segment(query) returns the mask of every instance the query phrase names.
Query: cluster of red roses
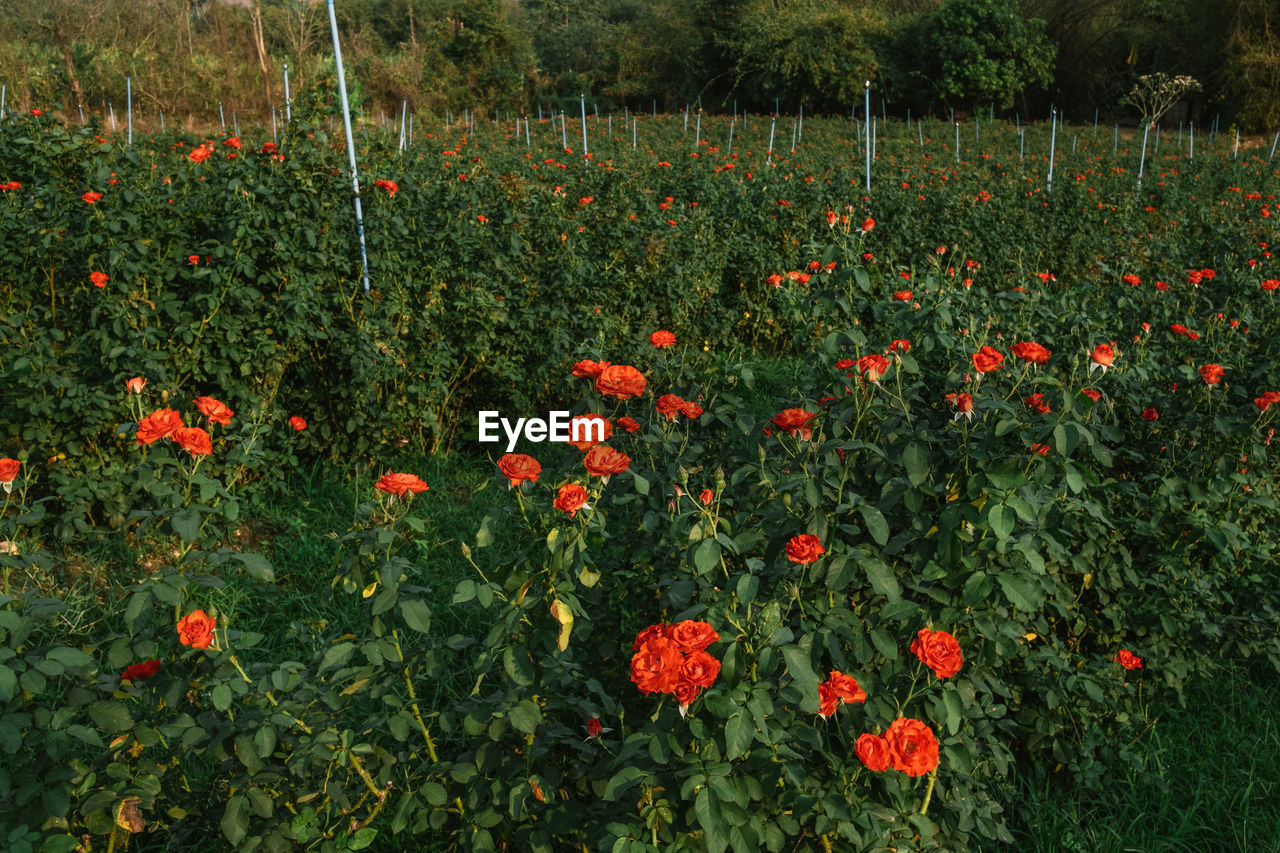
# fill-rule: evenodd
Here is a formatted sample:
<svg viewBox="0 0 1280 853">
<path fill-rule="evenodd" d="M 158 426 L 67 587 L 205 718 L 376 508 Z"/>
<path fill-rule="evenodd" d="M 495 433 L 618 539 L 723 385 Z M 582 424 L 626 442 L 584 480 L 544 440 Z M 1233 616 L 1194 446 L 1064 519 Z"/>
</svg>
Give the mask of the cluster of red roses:
<svg viewBox="0 0 1280 853">
<path fill-rule="evenodd" d="M 705 650 L 720 639 L 718 633 L 706 622 L 686 620 L 673 625 L 655 624 L 640 631 L 633 644 L 631 666 L 631 679 L 642 693 L 670 693 L 679 701 L 682 715 L 702 690 L 713 684 L 720 670 L 720 662 Z"/>
<path fill-rule="evenodd" d="M 194 456 L 206 456 L 212 452 L 211 438 L 209 433 L 201 427 L 189 427 L 184 424 L 180 414 L 172 408 L 164 408 L 155 411 L 140 420 L 137 427 L 136 436 L 138 446 L 150 445 L 161 439 L 169 438 Z M 194 399 L 197 409 L 212 422 L 226 427 L 235 413 L 222 402 L 212 397 L 202 396 Z M 139 376 L 126 382 L 126 389 L 131 393 L 140 393 L 147 381 Z"/>
</svg>

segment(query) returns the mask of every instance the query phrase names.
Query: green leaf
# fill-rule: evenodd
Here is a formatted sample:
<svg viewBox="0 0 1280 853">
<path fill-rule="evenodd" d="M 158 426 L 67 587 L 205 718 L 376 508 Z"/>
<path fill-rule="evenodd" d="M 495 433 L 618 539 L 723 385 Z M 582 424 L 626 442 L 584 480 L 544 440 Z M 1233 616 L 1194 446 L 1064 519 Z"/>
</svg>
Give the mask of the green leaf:
<svg viewBox="0 0 1280 853">
<path fill-rule="evenodd" d="M 749 748 L 754 738 L 755 729 L 754 722 L 741 710 L 729 718 L 725 726 L 726 752 L 726 758 L 731 761 L 745 754 Z"/>
<path fill-rule="evenodd" d="M 231 691 L 228 685 L 224 683 L 219 683 L 212 688 L 211 693 L 211 700 L 217 710 L 225 711 L 230 707 L 232 698 Z"/>
<path fill-rule="evenodd" d="M 426 603 L 420 599 L 400 599 L 399 604 L 402 617 L 409 628 L 420 633 L 428 633 L 430 626 L 430 609 Z"/>
<path fill-rule="evenodd" d="M 516 730 L 532 735 L 536 730 L 542 719 L 541 709 L 530 699 L 524 699 L 512 708 L 507 717 Z"/>
<path fill-rule="evenodd" d="M 636 490 L 639 494 L 647 496 L 650 490 L 650 485 L 648 480 L 632 470 L 629 470 L 632 476 Z"/>
<path fill-rule="evenodd" d="M 377 830 L 371 827 L 366 827 L 359 830 L 348 840 L 347 849 L 354 850 L 364 849 L 370 846 L 374 841 L 377 834 Z"/>
<path fill-rule="evenodd" d="M 877 558 L 864 555 L 860 555 L 859 562 L 865 570 L 874 591 L 892 601 L 898 600 L 901 595 L 901 589 L 891 569 L 882 561 Z"/>
<path fill-rule="evenodd" d="M 235 754 L 251 775 L 255 774 L 262 769 L 263 763 L 252 738 L 247 735 L 241 735 L 235 738 L 234 747 Z"/>
<path fill-rule="evenodd" d="M 728 844 L 726 828 L 721 811 L 719 797 L 708 787 L 704 787 L 699 790 L 695 800 L 694 811 L 699 823 L 703 830 L 708 853 L 723 853 Z"/>
<path fill-rule="evenodd" d="M 967 607 L 971 607 L 980 603 L 989 596 L 993 588 L 993 583 L 990 577 L 983 571 L 977 571 L 965 581 L 962 591 L 962 602 Z"/>
<path fill-rule="evenodd" d="M 1000 540 L 1006 539 L 1011 535 L 1016 518 L 1016 512 L 1003 504 L 989 503 L 987 509 L 987 519 L 993 534 Z"/>
<path fill-rule="evenodd" d="M 46 658 L 60 663 L 67 667 L 84 668 L 92 668 L 95 663 L 93 657 L 78 649 L 66 646 L 53 647 L 47 654 Z"/>
<path fill-rule="evenodd" d="M 877 544 L 883 546 L 887 543 L 889 536 L 889 527 L 883 515 L 879 509 L 869 504 L 864 503 L 859 508 L 867 530 Z"/>
<path fill-rule="evenodd" d="M 903 461 L 909 480 L 913 486 L 920 486 L 927 480 L 929 471 L 928 456 L 926 449 L 918 443 L 912 443 L 903 451 Z"/>
<path fill-rule="evenodd" d="M 739 601 L 744 605 L 752 603 L 755 599 L 759 586 L 759 579 L 754 575 L 748 574 L 744 574 L 739 577 L 736 587 L 736 593 Z"/>
<path fill-rule="evenodd" d="M 201 513 L 195 506 L 187 506 L 175 512 L 170 521 L 173 530 L 180 536 L 184 543 L 191 544 L 198 538 L 201 525 Z"/>
<path fill-rule="evenodd" d="M 721 547 L 718 541 L 713 537 L 709 537 L 701 542 L 697 547 L 694 554 L 694 566 L 699 574 L 704 574 L 712 570 L 719 564 L 721 553 Z"/>
<path fill-rule="evenodd" d="M 248 574 L 255 579 L 267 583 L 274 583 L 276 579 L 271 565 L 268 559 L 264 556 L 255 552 L 241 552 L 233 555 L 234 559 L 239 560 L 244 566 Z"/>
<path fill-rule="evenodd" d="M 222 833 L 229 843 L 234 846 L 239 846 L 247 834 L 249 822 L 249 816 L 246 810 L 246 798 L 240 795 L 234 795 L 228 799 L 226 809 L 220 823 Z"/>
<path fill-rule="evenodd" d="M 103 700 L 92 703 L 88 708 L 89 717 L 99 728 L 107 732 L 119 732 L 128 730 L 133 728 L 134 722 L 128 709 L 122 702 L 111 700 Z"/>
<path fill-rule="evenodd" d="M 782 653 L 788 669 L 805 697 L 806 704 L 817 705 L 819 680 L 811 665 L 809 650 L 798 645 L 792 644 L 781 647 Z"/>
<path fill-rule="evenodd" d="M 322 657 L 317 673 L 322 673 L 328 669 L 340 666 L 350 657 L 356 647 L 353 642 L 340 642 L 327 649 Z"/>
<path fill-rule="evenodd" d="M 6 666 L 0 664 L 0 702 L 7 702 L 11 700 L 17 692 L 18 680 L 14 671 Z"/>
<path fill-rule="evenodd" d="M 605 787 L 603 799 L 607 801 L 614 801 L 628 788 L 647 775 L 645 771 L 635 765 L 630 765 L 623 768 L 611 778 Z"/>
<path fill-rule="evenodd" d="M 1024 611 L 1034 611 L 1039 607 L 1041 596 L 1029 581 L 1017 575 L 1005 573 L 1001 573 L 996 576 L 1008 600 L 1015 606 Z"/>
</svg>

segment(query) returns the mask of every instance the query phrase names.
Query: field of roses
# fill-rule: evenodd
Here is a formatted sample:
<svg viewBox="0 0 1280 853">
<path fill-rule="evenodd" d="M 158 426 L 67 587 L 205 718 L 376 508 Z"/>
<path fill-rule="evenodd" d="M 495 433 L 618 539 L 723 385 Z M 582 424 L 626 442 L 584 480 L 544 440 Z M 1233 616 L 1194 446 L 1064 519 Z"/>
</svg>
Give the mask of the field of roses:
<svg viewBox="0 0 1280 853">
<path fill-rule="evenodd" d="M 197 844 L 239 850 L 775 851 L 1000 849 L 1011 842 L 1001 785 L 1022 767 L 1102 791 L 1132 758 L 1132 745 L 1201 675 L 1230 660 L 1280 665 L 1278 466 L 1270 450 L 1280 395 L 1280 270 L 1271 255 L 1278 177 L 1265 145 L 1161 135 L 1143 157 L 1131 135 L 1060 128 L 1049 189 L 1049 127 L 984 124 L 933 123 L 879 126 L 870 193 L 865 188 L 865 139 L 848 119 L 650 116 L 589 118 L 586 157 L 579 125 L 427 126 L 400 151 L 397 135 L 372 129 L 358 134 L 370 287 L 365 293 L 343 145 L 316 114 L 276 138 L 135 133 L 134 143 L 39 114 L 0 122 L 0 780 L 0 835 L 11 850 L 150 850 Z M 259 514 L 296 494 L 298 478 L 326 470 L 354 476 L 358 498 L 331 539 L 333 560 L 293 577 L 267 556 L 289 538 L 247 535 Z M 605 421 L 605 433 L 571 443 L 479 444 L 476 411 L 526 417 L 557 409 Z M 421 466 L 446 454 L 486 460 L 488 513 L 455 539 L 446 525 L 480 498 L 433 488 Z M 318 577 L 320 592 L 305 611 L 290 594 Z M 794 365 L 789 382 L 765 381 L 761 364 Z"/>
</svg>

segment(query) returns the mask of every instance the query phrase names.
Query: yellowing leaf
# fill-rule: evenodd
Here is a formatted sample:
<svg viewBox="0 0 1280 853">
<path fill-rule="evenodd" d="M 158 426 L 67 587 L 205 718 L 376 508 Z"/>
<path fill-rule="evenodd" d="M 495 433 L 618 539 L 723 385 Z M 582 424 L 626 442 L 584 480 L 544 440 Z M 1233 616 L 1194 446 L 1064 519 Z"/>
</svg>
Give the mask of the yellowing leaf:
<svg viewBox="0 0 1280 853">
<path fill-rule="evenodd" d="M 374 594 L 379 582 L 375 581 L 365 587 L 362 592 L 362 598 L 367 599 Z"/>
<path fill-rule="evenodd" d="M 561 626 L 557 638 L 557 646 L 562 652 L 567 649 L 574 620 L 571 609 L 565 604 L 557 599 L 552 602 L 550 609 L 551 614 Z"/>
</svg>

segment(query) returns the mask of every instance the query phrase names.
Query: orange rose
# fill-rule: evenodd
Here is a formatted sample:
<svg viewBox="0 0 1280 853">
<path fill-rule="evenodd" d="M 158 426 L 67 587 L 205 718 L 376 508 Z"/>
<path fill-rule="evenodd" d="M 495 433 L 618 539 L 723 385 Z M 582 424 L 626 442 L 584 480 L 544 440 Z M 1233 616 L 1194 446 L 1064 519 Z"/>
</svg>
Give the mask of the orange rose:
<svg viewBox="0 0 1280 853">
<path fill-rule="evenodd" d="M 860 358 L 857 363 L 858 369 L 869 382 L 876 383 L 886 374 L 889 364 L 887 359 L 882 355 L 873 353 Z"/>
<path fill-rule="evenodd" d="M 575 517 L 578 510 L 585 507 L 588 493 L 584 487 L 575 483 L 569 483 L 560 487 L 554 502 L 555 508 L 568 512 L 571 517 Z"/>
<path fill-rule="evenodd" d="M 771 423 L 780 430 L 785 431 L 794 435 L 797 431 L 801 431 L 801 437 L 807 440 L 812 433 L 807 427 L 808 422 L 817 416 L 818 412 L 812 412 L 799 408 L 793 408 L 782 411 L 770 419 Z"/>
<path fill-rule="evenodd" d="M 2 458 L 0 461 L 0 484 L 9 485 L 15 480 L 18 474 L 21 464 L 18 460 L 10 458 Z"/>
<path fill-rule="evenodd" d="M 536 459 L 525 454 L 512 454 L 508 453 L 499 458 L 497 464 L 501 473 L 509 479 L 509 487 L 514 487 L 525 481 L 536 482 L 542 469 Z"/>
<path fill-rule="evenodd" d="M 650 343 L 655 347 L 661 348 L 675 346 L 677 342 L 674 334 L 668 331 L 660 331 L 653 332 L 650 336 Z"/>
<path fill-rule="evenodd" d="M 197 427 L 181 427 L 172 432 L 172 439 L 182 447 L 194 456 L 209 455 L 212 451 L 210 436 L 204 429 Z"/>
<path fill-rule="evenodd" d="M 100 271 L 95 271 L 90 273 L 89 277 L 94 286 L 100 288 L 104 287 L 109 278 L 106 274 Z"/>
<path fill-rule="evenodd" d="M 596 414 L 585 414 L 572 417 L 569 426 L 569 440 L 565 442 L 585 452 L 589 450 L 601 441 L 609 439 L 613 433 L 613 425 L 608 419 Z M 602 438 L 596 441 L 595 436 L 600 434 L 592 422 L 596 420 L 602 421 L 604 425 Z M 581 422 L 582 426 L 578 427 L 579 440 L 573 440 L 575 422 Z"/>
<path fill-rule="evenodd" d="M 206 649 L 212 643 L 217 621 L 202 610 L 196 610 L 179 621 L 176 625 L 181 644 L 198 649 Z"/>
<path fill-rule="evenodd" d="M 837 697 L 845 703 L 860 703 L 866 701 L 867 696 L 853 677 L 838 671 L 832 670 L 826 683 L 830 684 Z"/>
<path fill-rule="evenodd" d="M 1016 357 L 1027 362 L 1042 365 L 1046 364 L 1050 357 L 1052 352 L 1038 343 L 1030 342 L 1019 342 L 1010 349 Z"/>
<path fill-rule="evenodd" d="M 980 373 L 986 373 L 999 369 L 1003 367 L 1003 355 L 988 345 L 984 345 L 979 351 L 971 356 L 976 371 Z"/>
<path fill-rule="evenodd" d="M 944 631 L 933 631 L 922 627 L 910 647 L 911 651 L 941 679 L 954 675 L 962 667 L 963 659 L 960 647 L 954 636 Z"/>
<path fill-rule="evenodd" d="M 679 682 L 679 676 L 683 660 L 681 653 L 672 641 L 663 636 L 650 639 L 644 643 L 631 659 L 631 679 L 643 693 L 668 693 L 673 691 Z"/>
<path fill-rule="evenodd" d="M 939 744 L 931 729 L 921 721 L 909 718 L 899 718 L 892 723 L 885 735 L 885 739 L 888 743 L 892 767 L 913 777 L 921 776 L 930 772 L 937 766 L 939 759 Z"/>
<path fill-rule="evenodd" d="M 1222 377 L 1224 369 L 1221 365 L 1215 364 L 1205 364 L 1197 370 L 1204 380 L 1206 384 L 1211 385 L 1218 383 Z"/>
<path fill-rule="evenodd" d="M 861 229 L 864 233 L 871 231 L 875 227 L 876 223 L 874 219 L 868 218 L 864 220 Z"/>
<path fill-rule="evenodd" d="M 293 416 L 289 418 L 289 425 L 296 431 L 303 431 L 307 429 L 307 423 L 305 419 L 299 416 Z"/>
<path fill-rule="evenodd" d="M 684 412 L 685 408 L 690 403 L 674 394 L 664 394 L 656 401 L 656 411 L 661 414 L 665 415 L 669 421 L 675 420 L 678 415 Z"/>
<path fill-rule="evenodd" d="M 152 413 L 139 422 L 137 430 L 137 442 L 139 446 L 152 444 L 158 440 L 169 436 L 176 430 L 184 426 L 179 413 L 172 409 L 166 408 Z"/>
<path fill-rule="evenodd" d="M 408 493 L 417 494 L 430 489 L 427 484 L 415 475 L 387 471 L 375 484 L 375 488 L 396 497 L 403 497 Z"/>
<path fill-rule="evenodd" d="M 128 380 L 125 385 L 127 393 L 141 394 L 147 383 L 147 379 L 142 377 L 135 377 Z"/>
<path fill-rule="evenodd" d="M 1100 344 L 1096 346 L 1091 354 L 1091 360 L 1090 371 L 1096 368 L 1106 369 L 1113 364 L 1115 356 L 1113 348 L 1107 344 Z"/>
<path fill-rule="evenodd" d="M 825 551 L 818 538 L 809 534 L 800 534 L 790 540 L 786 547 L 786 553 L 789 560 L 805 565 L 816 562 Z"/>
<path fill-rule="evenodd" d="M 213 422 L 227 427 L 234 412 L 222 402 L 212 397 L 203 396 L 195 398 L 194 403 L 201 413 L 208 417 Z"/>
<path fill-rule="evenodd" d="M 572 372 L 574 376 L 581 378 L 590 378 L 595 379 L 599 377 L 604 369 L 609 366 L 609 362 L 596 362 L 588 360 L 583 360 L 574 365 Z"/>
<path fill-rule="evenodd" d="M 623 472 L 628 468 L 631 458 L 627 455 L 602 444 L 597 444 L 587 453 L 584 459 L 584 465 L 588 473 L 593 476 L 607 476 Z"/>
<path fill-rule="evenodd" d="M 636 368 L 626 365 L 609 365 L 602 370 L 596 380 L 595 387 L 601 394 L 617 397 L 623 399 L 641 395 L 644 391 L 646 383 L 645 377 Z"/>
<path fill-rule="evenodd" d="M 689 653 L 697 651 L 703 651 L 711 645 L 719 640 L 719 634 L 706 622 L 690 620 L 684 620 L 671 627 L 668 633 L 673 642 L 684 652 Z"/>
<path fill-rule="evenodd" d="M 623 416 L 618 419 L 618 424 L 622 427 L 629 433 L 633 433 L 640 429 L 640 424 L 632 418 L 628 416 Z"/>
<path fill-rule="evenodd" d="M 888 769 L 891 762 L 891 751 L 888 741 L 883 737 L 867 733 L 860 735 L 855 745 L 855 752 L 864 765 L 874 771 L 880 772 Z"/>
<path fill-rule="evenodd" d="M 684 401 L 679 411 L 689 418 L 695 420 L 701 417 L 704 412 L 703 407 L 692 401 Z"/>
<path fill-rule="evenodd" d="M 688 706 L 693 702 L 702 691 L 703 687 L 692 682 L 686 681 L 679 681 L 671 692 L 678 701 L 682 715 L 683 715 Z"/>
<path fill-rule="evenodd" d="M 820 716 L 826 719 L 830 717 L 836 713 L 838 706 L 838 698 L 832 685 L 828 682 L 824 682 L 819 685 L 819 691 L 820 707 L 818 712 Z"/>
<path fill-rule="evenodd" d="M 632 651 L 636 652 L 647 642 L 652 639 L 659 638 L 670 638 L 670 626 L 662 624 L 655 624 L 650 626 L 638 633 L 633 644 Z"/>
<path fill-rule="evenodd" d="M 721 667 L 721 663 L 705 651 L 694 651 L 685 655 L 679 671 L 679 677 L 681 682 L 695 685 L 701 688 L 710 687 L 716 679 Z"/>
</svg>

